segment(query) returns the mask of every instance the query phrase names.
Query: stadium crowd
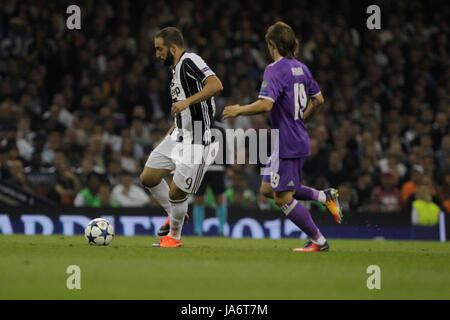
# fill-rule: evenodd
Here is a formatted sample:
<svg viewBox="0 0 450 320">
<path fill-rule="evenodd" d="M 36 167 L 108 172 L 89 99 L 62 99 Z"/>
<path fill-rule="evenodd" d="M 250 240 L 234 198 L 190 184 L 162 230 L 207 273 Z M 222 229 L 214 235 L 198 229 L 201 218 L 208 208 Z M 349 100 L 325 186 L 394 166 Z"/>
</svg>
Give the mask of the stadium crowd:
<svg viewBox="0 0 450 320">
<path fill-rule="evenodd" d="M 367 30 L 364 1 L 358 4 L 348 1 L 293 1 L 269 2 L 225 0 L 165 1 L 76 1 L 82 9 L 81 30 L 66 29 L 66 8 L 74 1 L 0 0 L 0 178 L 11 184 L 64 205 L 103 205 L 120 206 L 157 204 L 140 191 L 138 178 L 149 153 L 171 127 L 169 86 L 170 70 L 155 61 L 153 43 L 154 32 L 165 26 L 177 26 L 182 30 L 188 51 L 199 53 L 222 81 L 225 90 L 215 99 L 218 110 L 229 104 L 250 102 L 256 99 L 265 65 L 270 62 L 264 40 L 265 28 L 279 19 L 293 26 L 301 44 L 300 59 L 308 65 L 320 86 L 325 99 L 323 110 L 308 126 L 311 140 L 311 156 L 304 166 L 304 184 L 320 189 L 338 187 L 343 210 L 361 211 L 410 212 L 412 199 L 424 199 L 434 202 L 450 214 L 450 122 L 449 7 L 444 4 L 441 11 L 428 13 L 427 4 L 439 5 L 438 1 L 400 1 L 382 2 L 382 30 Z M 259 165 L 234 165 L 227 169 L 228 205 L 267 208 L 267 202 L 259 193 Z M 228 128 L 268 128 L 267 115 L 242 117 L 225 122 Z M 79 194 L 87 191 L 100 197 L 80 201 Z"/>
</svg>

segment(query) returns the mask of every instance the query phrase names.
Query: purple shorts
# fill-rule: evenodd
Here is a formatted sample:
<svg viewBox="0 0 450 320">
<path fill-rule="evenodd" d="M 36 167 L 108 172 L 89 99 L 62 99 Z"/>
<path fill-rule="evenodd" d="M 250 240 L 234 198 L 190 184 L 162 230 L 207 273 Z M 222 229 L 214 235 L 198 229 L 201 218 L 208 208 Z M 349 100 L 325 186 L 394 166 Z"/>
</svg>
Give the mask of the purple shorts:
<svg viewBox="0 0 450 320">
<path fill-rule="evenodd" d="M 264 173 L 263 182 L 269 182 L 273 191 L 291 191 L 299 189 L 302 184 L 302 176 L 301 172 L 305 158 L 299 158 L 287 159 L 279 158 L 279 153 L 273 153 L 270 158 L 268 164 L 265 169 Z"/>
</svg>

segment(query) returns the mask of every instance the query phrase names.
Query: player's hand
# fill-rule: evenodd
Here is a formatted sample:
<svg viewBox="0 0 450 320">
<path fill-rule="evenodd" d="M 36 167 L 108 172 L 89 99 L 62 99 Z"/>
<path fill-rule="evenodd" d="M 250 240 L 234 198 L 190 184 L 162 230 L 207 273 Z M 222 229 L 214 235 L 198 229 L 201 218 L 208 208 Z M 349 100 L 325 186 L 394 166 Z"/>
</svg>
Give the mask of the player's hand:
<svg viewBox="0 0 450 320">
<path fill-rule="evenodd" d="M 240 105 L 237 104 L 235 105 L 226 106 L 224 109 L 222 117 L 224 119 L 230 118 L 234 118 L 238 116 L 239 114 L 240 109 Z"/>
<path fill-rule="evenodd" d="M 186 102 L 186 100 L 181 100 L 183 101 L 178 101 L 173 104 L 171 110 L 171 115 L 174 117 L 178 116 L 181 112 L 182 111 L 189 107 L 189 103 Z"/>
</svg>

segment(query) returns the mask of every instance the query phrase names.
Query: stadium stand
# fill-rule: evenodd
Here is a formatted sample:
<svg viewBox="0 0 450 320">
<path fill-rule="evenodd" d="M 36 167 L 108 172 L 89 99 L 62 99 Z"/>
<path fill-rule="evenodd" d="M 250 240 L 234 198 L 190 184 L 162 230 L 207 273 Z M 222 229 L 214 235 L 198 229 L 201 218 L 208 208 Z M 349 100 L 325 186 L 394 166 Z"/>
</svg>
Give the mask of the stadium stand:
<svg viewBox="0 0 450 320">
<path fill-rule="evenodd" d="M 293 27 L 301 43 L 300 59 L 309 65 L 326 99 L 323 110 L 308 127 L 311 139 L 311 155 L 304 168 L 304 183 L 319 189 L 335 186 L 342 191 L 346 208 L 353 210 L 407 210 L 413 202 L 415 190 L 426 184 L 437 204 L 450 214 L 450 135 L 449 6 L 437 1 L 397 1 L 383 2 L 382 30 L 368 30 L 357 12 L 364 12 L 365 1 L 352 2 L 319 0 L 321 6 L 309 1 L 266 2 L 226 0 L 203 1 L 76 1 L 82 8 L 82 30 L 67 30 L 65 9 L 71 1 L 0 1 L 0 179 L 16 190 L 21 189 L 61 205 L 72 205 L 76 194 L 86 186 L 86 177 L 92 170 L 102 174 L 112 190 L 119 183 L 122 172 L 132 173 L 135 183 L 148 155 L 170 127 L 169 70 L 155 61 L 152 36 L 163 26 L 177 26 L 183 31 L 188 50 L 200 53 L 224 83 L 224 92 L 215 100 L 219 107 L 232 103 L 246 103 L 256 98 L 265 66 L 269 61 L 264 40 L 265 27 L 278 20 L 283 20 Z M 234 201 L 233 206 L 245 202 L 246 207 L 269 208 L 258 194 L 259 166 L 236 166 L 227 172 L 227 186 L 231 191 L 236 181 L 256 196 Z M 239 118 L 226 123 L 229 128 L 268 128 L 266 116 Z M 439 12 L 427 12 L 429 2 L 444 4 Z"/>
</svg>

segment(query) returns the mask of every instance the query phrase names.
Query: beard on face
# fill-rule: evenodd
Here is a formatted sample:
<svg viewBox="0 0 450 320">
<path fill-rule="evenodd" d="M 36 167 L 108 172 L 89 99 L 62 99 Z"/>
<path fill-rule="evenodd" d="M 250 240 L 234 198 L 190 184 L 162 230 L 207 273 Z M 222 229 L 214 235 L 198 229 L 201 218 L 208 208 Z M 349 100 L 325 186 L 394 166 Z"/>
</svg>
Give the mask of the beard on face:
<svg viewBox="0 0 450 320">
<path fill-rule="evenodd" d="M 163 62 L 165 66 L 172 66 L 174 60 L 174 56 L 173 55 L 170 51 L 171 50 L 168 50 L 166 58 Z"/>
</svg>

